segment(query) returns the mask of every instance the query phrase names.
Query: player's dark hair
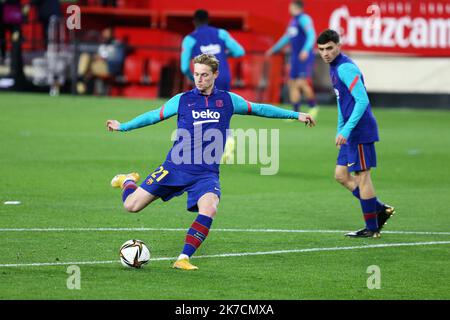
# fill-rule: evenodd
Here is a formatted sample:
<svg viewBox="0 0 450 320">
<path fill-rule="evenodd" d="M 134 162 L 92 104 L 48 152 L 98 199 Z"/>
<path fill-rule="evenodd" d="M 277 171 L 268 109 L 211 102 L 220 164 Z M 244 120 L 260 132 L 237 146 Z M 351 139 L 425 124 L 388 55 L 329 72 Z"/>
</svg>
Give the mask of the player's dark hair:
<svg viewBox="0 0 450 320">
<path fill-rule="evenodd" d="M 317 44 L 325 44 L 331 41 L 337 44 L 340 42 L 340 37 L 338 33 L 334 30 L 328 29 L 321 33 L 317 39 Z"/>
<path fill-rule="evenodd" d="M 198 26 L 206 24 L 209 22 L 209 15 L 208 11 L 204 10 L 205 9 L 200 9 L 195 11 L 193 20 L 195 25 Z"/>
<path fill-rule="evenodd" d="M 304 9 L 304 2 L 301 0 L 292 0 L 291 3 L 295 5 L 299 8 Z"/>
</svg>

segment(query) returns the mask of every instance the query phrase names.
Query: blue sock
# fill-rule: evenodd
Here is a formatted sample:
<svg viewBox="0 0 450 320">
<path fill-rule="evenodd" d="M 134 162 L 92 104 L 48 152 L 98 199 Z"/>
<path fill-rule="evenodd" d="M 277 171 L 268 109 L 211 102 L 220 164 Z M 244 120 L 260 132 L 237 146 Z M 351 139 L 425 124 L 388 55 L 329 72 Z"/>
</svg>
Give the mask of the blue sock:
<svg viewBox="0 0 450 320">
<path fill-rule="evenodd" d="M 376 211 L 378 212 L 382 210 L 384 210 L 384 203 L 383 203 L 376 198 Z M 359 187 L 356 187 L 352 192 L 353 195 L 359 200 L 360 200 L 360 192 Z"/>
<path fill-rule="evenodd" d="M 292 103 L 293 109 L 295 112 L 299 112 L 300 110 L 300 102 L 296 103 Z"/>
<path fill-rule="evenodd" d="M 129 195 L 133 193 L 137 188 L 137 187 L 136 183 L 132 180 L 128 180 L 127 182 L 126 180 L 123 186 L 122 201 L 125 202 L 125 201 Z"/>
<path fill-rule="evenodd" d="M 308 104 L 310 108 L 314 108 L 316 105 L 317 104 L 315 99 L 310 99 L 309 101 L 308 99 Z"/>
<path fill-rule="evenodd" d="M 197 249 L 203 242 L 206 238 L 209 232 L 213 219 L 210 217 L 199 213 L 196 219 L 191 226 L 186 235 L 184 247 L 182 253 L 190 257 L 194 254 Z"/>
<path fill-rule="evenodd" d="M 378 226 L 376 208 L 376 197 L 369 199 L 360 199 L 361 206 L 367 229 L 372 231 L 376 231 L 378 230 Z"/>
<path fill-rule="evenodd" d="M 360 200 L 360 194 L 359 187 L 356 187 L 352 192 L 353 195 L 359 200 Z"/>
</svg>

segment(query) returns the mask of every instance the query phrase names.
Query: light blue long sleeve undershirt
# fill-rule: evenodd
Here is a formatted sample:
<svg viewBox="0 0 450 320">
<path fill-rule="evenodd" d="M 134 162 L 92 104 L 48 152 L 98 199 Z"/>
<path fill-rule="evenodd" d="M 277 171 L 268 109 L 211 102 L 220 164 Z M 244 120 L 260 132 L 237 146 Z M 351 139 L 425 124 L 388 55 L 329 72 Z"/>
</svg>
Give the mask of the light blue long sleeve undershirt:
<svg viewBox="0 0 450 320">
<path fill-rule="evenodd" d="M 284 34 L 277 42 L 272 48 L 272 53 L 275 53 L 281 50 L 284 46 L 288 44 L 290 40 L 290 36 L 289 38 L 288 34 Z"/>
<path fill-rule="evenodd" d="M 298 119 L 299 112 L 295 112 L 290 110 L 283 109 L 269 104 L 262 104 L 249 102 L 240 96 L 234 93 L 229 92 L 233 103 L 234 109 L 234 114 L 247 115 L 249 110 L 249 104 L 251 109 L 251 115 L 253 115 L 270 118 L 294 119 Z"/>
<path fill-rule="evenodd" d="M 182 50 L 181 54 L 180 63 L 182 73 L 186 76 L 191 80 L 194 81 L 194 79 L 190 70 L 190 64 L 192 53 L 192 51 L 195 45 L 196 41 L 192 36 L 188 35 L 183 39 L 182 44 Z"/>
<path fill-rule="evenodd" d="M 336 137 L 338 136 L 343 128 L 345 123 L 343 117 L 342 113 L 340 108 L 339 101 L 337 101 L 338 107 L 338 120 Z"/>
<path fill-rule="evenodd" d="M 180 61 L 181 70 L 183 74 L 187 76 L 190 80 L 194 81 L 190 68 L 190 64 L 192 56 L 192 51 L 196 43 L 195 37 L 188 35 L 182 40 L 182 51 Z M 224 41 L 225 45 L 228 50 L 228 55 L 232 57 L 240 57 L 245 55 L 245 50 L 227 31 L 223 29 L 219 29 L 218 34 L 219 38 Z"/>
<path fill-rule="evenodd" d="M 228 54 L 229 56 L 237 58 L 242 56 L 245 55 L 245 51 L 243 47 L 225 30 L 223 29 L 219 29 L 218 34 L 219 38 L 224 41 L 225 45 L 228 50 Z"/>
<path fill-rule="evenodd" d="M 305 14 L 304 14 L 300 16 L 299 20 L 298 20 L 300 25 L 303 29 L 306 35 L 306 39 L 304 44 L 302 50 L 308 52 L 312 50 L 314 45 L 316 35 L 312 20 L 310 16 Z"/>
<path fill-rule="evenodd" d="M 168 100 L 164 105 L 159 108 L 145 113 L 127 122 L 121 124 L 119 130 L 122 131 L 128 131 L 146 126 L 155 124 L 161 121 L 169 118 L 177 114 L 178 112 L 179 101 L 182 93 L 180 93 Z M 161 110 L 163 110 L 162 113 L 162 118 L 161 115 Z"/>
<path fill-rule="evenodd" d="M 356 77 L 359 77 L 351 92 L 351 94 L 355 101 L 355 105 L 353 110 L 347 122 L 345 124 L 343 118 L 341 111 L 339 109 L 338 116 L 338 135 L 341 134 L 344 138 L 348 139 L 352 131 L 358 123 L 361 118 L 366 110 L 369 104 L 369 99 L 365 88 L 361 78 L 362 75 L 360 71 L 357 66 L 351 63 L 345 63 L 341 65 L 337 69 L 339 78 L 342 80 L 349 89 Z"/>
<path fill-rule="evenodd" d="M 236 114 L 247 115 L 249 110 L 249 104 L 251 109 L 251 115 L 253 115 L 270 118 L 297 119 L 300 113 L 280 108 L 272 105 L 247 102 L 244 98 L 236 94 L 229 92 L 234 108 L 234 113 Z M 179 99 L 183 93 L 180 93 L 172 98 L 159 108 L 145 113 L 127 122 L 120 124 L 119 131 L 128 131 L 154 124 L 178 114 Z M 162 113 L 163 117 L 161 117 L 161 109 Z"/>
</svg>

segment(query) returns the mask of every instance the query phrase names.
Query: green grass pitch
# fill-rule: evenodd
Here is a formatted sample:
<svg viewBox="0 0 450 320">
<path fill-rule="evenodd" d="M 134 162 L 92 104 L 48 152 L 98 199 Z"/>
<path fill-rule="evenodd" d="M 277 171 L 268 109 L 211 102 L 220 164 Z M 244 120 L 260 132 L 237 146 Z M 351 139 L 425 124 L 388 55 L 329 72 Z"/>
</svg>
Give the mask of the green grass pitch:
<svg viewBox="0 0 450 320">
<path fill-rule="evenodd" d="M 115 174 L 135 170 L 145 177 L 163 161 L 171 145 L 170 134 L 176 126 L 176 117 L 157 125 L 126 133 L 109 133 L 105 128 L 106 119 L 128 120 L 137 115 L 160 106 L 163 101 L 128 100 L 122 99 L 2 93 L 0 99 L 0 299 L 295 299 L 450 299 L 450 220 L 449 216 L 450 176 L 450 113 L 444 111 L 373 108 L 379 124 L 381 141 L 377 143 L 378 167 L 372 174 L 378 196 L 384 201 L 395 206 L 398 212 L 389 222 L 381 239 L 348 239 L 343 236 L 345 231 L 359 229 L 363 224 L 359 203 L 334 181 L 336 108 L 323 106 L 319 115 L 317 128 L 307 128 L 299 123 L 245 116 L 234 116 L 231 128 L 280 128 L 280 163 L 278 175 L 260 176 L 261 165 L 226 165 L 221 168 L 222 199 L 208 239 L 197 252 L 193 262 L 200 267 L 195 273 L 170 269 L 173 259 L 180 253 L 186 232 L 196 215 L 186 212 L 186 194 L 165 203 L 158 201 L 138 214 L 127 214 L 122 207 L 120 192 L 110 187 L 110 180 Z M 123 242 L 134 237 L 149 244 L 153 260 L 142 270 L 125 269 L 118 261 L 118 249 Z M 79 265 L 81 290 L 69 290 L 67 268 L 71 263 Z M 366 271 L 373 265 L 380 267 L 380 289 L 369 289 L 367 283 L 372 274 Z M 21 201 L 19 205 L 7 205 L 5 201 Z M 98 228 L 130 228 L 104 230 Z M 154 228 L 141 231 L 133 228 Z"/>
</svg>

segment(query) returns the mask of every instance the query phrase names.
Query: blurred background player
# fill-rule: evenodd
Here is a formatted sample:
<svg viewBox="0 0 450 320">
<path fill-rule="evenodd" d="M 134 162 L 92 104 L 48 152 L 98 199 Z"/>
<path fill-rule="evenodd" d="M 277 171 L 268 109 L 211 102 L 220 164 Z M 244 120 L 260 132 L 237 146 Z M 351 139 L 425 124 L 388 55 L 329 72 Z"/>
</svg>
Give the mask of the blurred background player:
<svg viewBox="0 0 450 320">
<path fill-rule="evenodd" d="M 209 15 L 207 11 L 200 9 L 194 13 L 193 21 L 195 26 L 195 30 L 184 38 L 182 42 L 182 49 L 180 65 L 182 73 L 187 76 L 190 80 L 194 81 L 190 68 L 191 59 L 198 55 L 203 53 L 212 54 L 218 59 L 220 64 L 219 69 L 219 74 L 216 83 L 216 87 L 220 90 L 231 91 L 231 77 L 229 65 L 227 59 L 228 55 L 235 58 L 244 56 L 245 50 L 226 30 L 213 27 L 208 25 L 209 21 Z"/>
<path fill-rule="evenodd" d="M 326 30 L 319 35 L 317 42 L 320 55 L 324 62 L 330 65 L 330 77 L 337 97 L 338 117 L 338 125 L 335 143 L 339 151 L 335 173 L 336 180 L 353 193 L 355 197 L 359 199 L 366 225 L 365 229 L 345 234 L 350 237 L 380 237 L 380 231 L 386 222 L 395 211 L 393 207 L 386 205 L 377 199 L 371 177 L 370 169 L 376 166 L 376 155 L 374 142 L 379 141 L 377 122 L 372 112 L 362 73 L 352 60 L 340 52 L 341 46 L 338 33 L 333 30 Z"/>
<path fill-rule="evenodd" d="M 140 179 L 137 173 L 115 175 L 111 182 L 112 187 L 122 188 L 122 199 L 125 209 L 131 212 L 138 212 L 158 198 L 167 201 L 186 192 L 188 193 L 187 204 L 187 210 L 199 213 L 187 233 L 183 250 L 173 267 L 184 270 L 194 270 L 199 269 L 190 263 L 189 259 L 206 238 L 216 213 L 221 195 L 219 177 L 219 168 L 223 150 L 225 137 L 233 114 L 254 115 L 271 118 L 296 119 L 310 126 L 316 125 L 314 119 L 308 114 L 286 110 L 271 105 L 251 103 L 239 96 L 228 91 L 218 90 L 215 86 L 215 81 L 218 77 L 219 61 L 212 54 L 202 54 L 194 59 L 194 73 L 195 89 L 174 96 L 160 108 L 143 114 L 128 122 L 122 124 L 116 120 L 108 120 L 106 124 L 109 131 L 127 131 L 154 124 L 178 114 L 178 122 L 177 139 L 163 164 L 146 178 L 139 187 L 135 183 Z M 215 136 L 214 141 L 220 141 L 219 151 L 214 147 L 215 153 L 209 153 L 213 159 L 209 159 L 206 150 L 211 150 L 211 140 L 204 138 L 209 132 L 219 132 L 221 138 Z M 202 137 L 198 139 L 198 134 L 199 126 Z M 180 160 L 180 150 L 184 154 Z"/>
<path fill-rule="evenodd" d="M 108 27 L 102 30 L 100 44 L 96 53 L 94 54 L 83 52 L 80 55 L 78 63 L 78 75 L 77 90 L 78 94 L 92 93 L 96 93 L 101 95 L 108 94 L 109 89 L 106 84 L 112 78 L 122 74 L 123 65 L 125 60 L 127 51 L 126 44 L 114 37 L 114 33 L 112 27 Z"/>
<path fill-rule="evenodd" d="M 203 53 L 214 54 L 219 61 L 219 74 L 216 82 L 216 87 L 220 90 L 231 91 L 231 74 L 227 58 L 230 56 L 236 58 L 241 57 L 245 55 L 245 50 L 226 30 L 209 26 L 209 14 L 207 10 L 199 9 L 194 13 L 193 20 L 195 30 L 184 38 L 182 42 L 182 49 L 180 65 L 182 73 L 191 80 L 193 81 L 193 77 L 190 69 L 191 59 L 196 56 Z M 234 157 L 235 142 L 233 137 L 229 136 L 227 140 L 223 158 L 223 163 L 231 162 Z"/>
<path fill-rule="evenodd" d="M 278 41 L 275 45 L 266 52 L 267 57 L 281 50 L 286 45 L 290 43 L 291 48 L 290 59 L 290 71 L 288 84 L 290 104 L 292 104 L 294 111 L 299 111 L 303 93 L 310 109 L 309 112 L 313 117 L 317 117 L 318 108 L 312 83 L 312 77 L 314 65 L 314 44 L 316 35 L 312 18 L 304 12 L 304 6 L 303 1 L 295 0 L 289 4 L 289 12 L 292 17 L 286 32 Z"/>
<path fill-rule="evenodd" d="M 32 0 L 30 4 L 37 6 L 38 10 L 38 17 L 42 27 L 44 38 L 45 46 L 47 46 L 49 37 L 49 29 L 50 23 L 52 19 L 60 19 L 64 16 L 61 9 L 61 5 L 59 0 Z"/>
</svg>

